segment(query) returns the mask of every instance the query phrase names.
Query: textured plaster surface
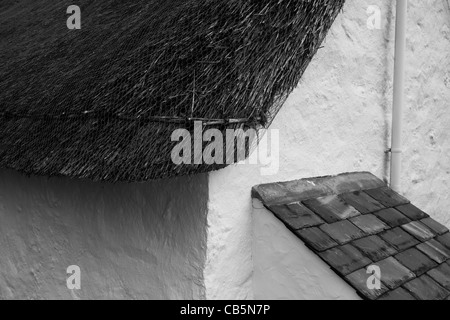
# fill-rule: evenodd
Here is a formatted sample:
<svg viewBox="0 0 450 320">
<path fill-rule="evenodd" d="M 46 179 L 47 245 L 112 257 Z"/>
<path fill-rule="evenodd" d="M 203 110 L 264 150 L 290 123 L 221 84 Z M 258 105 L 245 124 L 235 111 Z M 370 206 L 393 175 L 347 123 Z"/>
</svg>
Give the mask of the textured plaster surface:
<svg viewBox="0 0 450 320">
<path fill-rule="evenodd" d="M 258 298 L 259 292 L 254 292 L 252 282 L 252 217 L 251 188 L 262 183 L 283 181 L 357 171 L 368 171 L 385 180 L 389 177 L 389 156 L 384 152 L 390 147 L 394 29 L 395 2 L 386 0 L 348 0 L 341 15 L 337 19 L 321 49 L 310 64 L 297 88 L 290 96 L 270 128 L 280 130 L 280 171 L 274 176 L 262 176 L 257 166 L 235 166 L 210 174 L 209 188 L 208 245 L 205 273 L 206 297 L 213 299 Z M 409 0 L 408 15 L 406 89 L 406 106 L 404 112 L 404 144 L 402 193 L 440 222 L 450 226 L 450 215 L 447 210 L 450 205 L 450 114 L 449 110 L 450 96 L 450 13 L 447 0 Z M 367 9 L 371 4 L 381 8 L 381 30 L 367 29 Z"/>
<path fill-rule="evenodd" d="M 270 212 L 264 208 L 260 200 L 254 200 L 253 220 L 252 224 L 253 232 L 253 251 L 254 273 L 253 278 L 254 298 L 260 300 L 272 300 L 276 299 L 289 300 L 351 300 L 360 299 L 354 290 L 330 269 L 328 265 L 309 249 Z"/>
<path fill-rule="evenodd" d="M 0 299 L 204 299 L 203 272 L 206 254 L 206 219 L 208 184 L 206 175 L 141 184 L 105 184 L 86 181 L 55 178 L 28 177 L 3 169 L 0 173 Z M 72 291 L 66 288 L 66 268 L 71 265 L 78 265 L 81 270 L 81 289 Z"/>
</svg>

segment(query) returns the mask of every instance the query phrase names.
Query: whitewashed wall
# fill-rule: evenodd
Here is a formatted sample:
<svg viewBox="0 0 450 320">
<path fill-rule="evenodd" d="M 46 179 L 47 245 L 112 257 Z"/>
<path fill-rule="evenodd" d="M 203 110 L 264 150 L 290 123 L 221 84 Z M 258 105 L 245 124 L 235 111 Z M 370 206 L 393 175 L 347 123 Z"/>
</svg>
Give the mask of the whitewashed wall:
<svg viewBox="0 0 450 320">
<path fill-rule="evenodd" d="M 386 180 L 389 173 L 388 157 L 384 152 L 390 147 L 390 124 L 391 116 L 394 25 L 392 17 L 395 12 L 395 2 L 388 0 L 348 0 L 341 15 L 337 19 L 322 48 L 315 57 L 297 88 L 291 95 L 274 122 L 271 129 L 280 129 L 280 170 L 275 176 L 261 176 L 259 168 L 254 166 L 235 166 L 210 174 L 209 189 L 208 239 L 207 262 L 205 270 L 206 297 L 212 299 L 234 299 L 253 298 L 252 276 L 254 268 L 252 258 L 252 218 L 251 187 L 262 183 L 291 180 L 354 171 L 369 171 Z M 405 112 L 403 174 L 402 185 L 404 194 L 439 221 L 450 226 L 450 121 L 450 13 L 447 0 L 410 0 L 408 28 L 406 89 L 407 105 Z M 374 4 L 381 9 L 381 30 L 371 30 L 367 28 L 367 7 Z"/>
<path fill-rule="evenodd" d="M 206 175 L 140 184 L 110 184 L 60 178 L 27 177 L 9 170 L 0 170 L 0 299 L 204 299 L 203 271 L 206 255 L 206 217 L 208 190 L 208 179 Z M 78 265 L 81 269 L 81 290 L 68 290 L 66 283 L 66 268 L 71 265 Z"/>
</svg>

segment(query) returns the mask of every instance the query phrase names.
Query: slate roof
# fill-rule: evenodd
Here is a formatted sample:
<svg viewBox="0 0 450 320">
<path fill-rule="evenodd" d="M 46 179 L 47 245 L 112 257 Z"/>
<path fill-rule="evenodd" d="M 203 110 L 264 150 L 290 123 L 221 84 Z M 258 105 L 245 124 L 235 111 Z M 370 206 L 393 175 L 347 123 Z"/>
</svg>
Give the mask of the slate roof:
<svg viewBox="0 0 450 320">
<path fill-rule="evenodd" d="M 262 201 L 265 206 L 293 232 L 315 253 L 324 261 L 364 299 L 369 300 L 439 300 L 450 299 L 450 234 L 448 229 L 415 206 L 407 199 L 392 190 L 382 181 L 370 173 L 362 172 L 279 183 L 260 185 L 253 188 L 252 196 Z M 371 274 L 366 272 L 369 266 L 379 266 L 381 273 L 381 289 L 370 290 L 367 285 L 367 281 Z"/>
</svg>

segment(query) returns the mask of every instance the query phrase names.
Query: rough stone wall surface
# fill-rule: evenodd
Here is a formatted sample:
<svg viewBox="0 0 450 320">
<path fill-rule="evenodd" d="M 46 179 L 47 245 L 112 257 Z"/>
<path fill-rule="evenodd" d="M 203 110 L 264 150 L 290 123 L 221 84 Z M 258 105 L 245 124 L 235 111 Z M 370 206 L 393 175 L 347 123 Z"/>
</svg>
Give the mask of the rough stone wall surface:
<svg viewBox="0 0 450 320">
<path fill-rule="evenodd" d="M 9 170 L 0 170 L 0 299 L 200 299 L 205 297 L 203 273 L 206 256 L 208 175 L 139 184 L 110 184 L 60 178 L 27 177 Z M 69 290 L 66 285 L 66 269 L 71 265 L 78 265 L 81 270 L 81 290 Z"/>
<path fill-rule="evenodd" d="M 384 152 L 390 147 L 395 23 L 395 2 L 386 0 L 348 0 L 341 15 L 337 19 L 320 50 L 307 70 L 298 86 L 288 99 L 270 128 L 279 130 L 280 169 L 276 175 L 262 176 L 258 166 L 238 165 L 210 174 L 209 186 L 208 245 L 205 273 L 206 297 L 212 299 L 226 299 L 253 298 L 252 273 L 252 218 L 251 187 L 258 184 L 357 171 L 369 171 L 387 181 L 389 174 L 389 155 Z M 404 112 L 404 143 L 402 193 L 440 222 L 450 226 L 449 206 L 450 168 L 450 67 L 450 12 L 447 0 L 410 0 L 408 13 L 406 89 L 406 106 Z M 369 29 L 367 25 L 369 5 L 380 8 L 381 29 Z"/>
</svg>

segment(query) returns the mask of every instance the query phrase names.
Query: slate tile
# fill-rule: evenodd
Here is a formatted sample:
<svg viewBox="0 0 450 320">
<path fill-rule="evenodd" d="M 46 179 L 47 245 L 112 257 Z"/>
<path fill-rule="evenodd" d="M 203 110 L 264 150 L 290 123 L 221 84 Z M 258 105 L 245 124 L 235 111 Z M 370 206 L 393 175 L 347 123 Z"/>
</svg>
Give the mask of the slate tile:
<svg viewBox="0 0 450 320">
<path fill-rule="evenodd" d="M 325 222 L 322 220 L 310 210 L 304 206 L 300 203 L 295 203 L 288 205 L 282 205 L 270 206 L 269 209 L 271 211 L 292 230 L 297 230 L 309 227 L 317 226 L 322 224 Z"/>
<path fill-rule="evenodd" d="M 309 247 L 316 251 L 321 252 L 329 249 L 338 245 L 334 240 L 321 230 L 315 227 L 313 228 L 305 229 L 295 232 L 305 243 Z"/>
<path fill-rule="evenodd" d="M 407 290 L 401 287 L 389 292 L 384 295 L 377 300 L 384 301 L 403 301 L 416 300 Z"/>
<path fill-rule="evenodd" d="M 441 236 L 436 237 L 436 239 L 439 243 L 443 244 L 446 248 L 450 249 L 450 233 L 447 233 Z"/>
<path fill-rule="evenodd" d="M 417 247 L 420 251 L 424 253 L 430 258 L 440 264 L 446 261 L 450 258 L 450 249 L 448 249 L 441 244 L 437 241 L 433 239 L 425 243 L 419 244 Z"/>
<path fill-rule="evenodd" d="M 396 209 L 409 218 L 414 221 L 422 219 L 429 217 L 427 214 L 415 206 L 411 204 L 407 204 L 405 205 L 397 206 Z"/>
<path fill-rule="evenodd" d="M 322 197 L 333 193 L 331 189 L 324 182 L 328 180 L 328 178 L 310 178 L 304 179 L 277 183 L 280 187 L 280 189 L 278 197 L 278 201 L 280 201 L 280 195 L 283 195 L 282 199 L 283 203 L 290 203 L 315 198 Z"/>
<path fill-rule="evenodd" d="M 373 264 L 380 268 L 381 276 L 381 280 L 389 289 L 394 289 L 400 286 L 411 279 L 415 278 L 415 274 L 410 270 L 401 264 L 395 259 L 392 257 L 388 258 Z"/>
<path fill-rule="evenodd" d="M 366 233 L 369 234 L 376 234 L 388 229 L 388 226 L 381 221 L 375 216 L 372 214 L 365 214 L 367 215 L 358 216 L 351 219 L 349 220 L 355 225 Z"/>
<path fill-rule="evenodd" d="M 340 244 L 344 244 L 356 239 L 366 236 L 364 232 L 348 221 L 344 219 L 344 221 L 337 222 L 332 224 L 324 224 L 319 228 L 326 233 L 332 238 Z"/>
<path fill-rule="evenodd" d="M 440 285 L 448 290 L 450 290 L 450 265 L 447 263 L 443 263 L 443 264 L 429 271 L 427 274 L 436 281 Z"/>
<path fill-rule="evenodd" d="M 364 268 L 354 272 L 344 278 L 362 295 L 362 296 L 370 300 L 375 300 L 389 290 L 384 284 L 381 284 L 380 289 L 369 289 L 368 283 L 369 277 L 373 276 L 371 273 L 367 273 L 367 270 Z"/>
<path fill-rule="evenodd" d="M 340 198 L 363 214 L 371 213 L 385 208 L 384 206 L 374 199 L 368 195 L 361 191 L 346 193 L 339 195 Z"/>
<path fill-rule="evenodd" d="M 431 278 L 427 275 L 424 275 L 419 278 L 417 278 L 405 284 L 404 287 L 417 298 L 421 300 L 442 300 L 446 298 L 450 293 L 449 291 L 442 287 Z"/>
<path fill-rule="evenodd" d="M 320 216 L 329 223 L 331 223 L 357 216 L 360 214 L 356 209 L 349 205 L 339 197 L 335 195 L 328 196 L 304 201 L 303 202 L 305 205 Z"/>
<path fill-rule="evenodd" d="M 345 173 L 338 176 L 312 179 L 308 179 L 316 185 L 319 184 L 324 184 L 330 187 L 333 192 L 332 194 L 339 194 L 352 191 L 366 189 L 371 189 L 387 185 L 383 181 L 376 177 L 372 174 L 367 172 L 361 172 L 357 173 Z"/>
<path fill-rule="evenodd" d="M 351 245 L 347 244 L 347 245 L 342 246 L 331 249 L 321 253 L 319 253 L 320 257 L 323 259 L 334 269 L 341 274 L 345 276 L 372 263 L 368 258 L 364 257 L 358 250 Z"/>
<path fill-rule="evenodd" d="M 403 229 L 412 235 L 419 240 L 423 242 L 432 239 L 435 235 L 428 227 L 421 223 L 417 221 L 414 221 L 402 226 Z"/>
<path fill-rule="evenodd" d="M 261 200 L 266 205 L 271 205 L 286 204 L 312 198 L 315 198 L 329 194 L 332 190 L 327 186 L 323 184 L 323 181 L 319 181 L 316 179 L 301 179 L 303 180 L 290 181 L 264 184 L 252 187 L 252 197 Z"/>
<path fill-rule="evenodd" d="M 375 235 L 353 241 L 351 244 L 363 253 L 364 256 L 366 256 L 375 262 L 381 260 L 398 253 L 396 250 L 378 236 Z"/>
<path fill-rule="evenodd" d="M 380 188 L 363 191 L 375 199 L 379 202 L 386 207 L 392 207 L 410 203 L 410 201 L 397 193 L 391 189 L 387 187 L 384 187 Z"/>
<path fill-rule="evenodd" d="M 268 206 L 267 208 L 275 215 L 280 219 L 283 220 L 296 218 L 296 217 L 293 212 L 292 213 L 286 205 L 275 205 L 273 206 Z"/>
<path fill-rule="evenodd" d="M 418 276 L 419 276 L 433 268 L 437 266 L 436 262 L 435 262 L 429 258 L 424 254 L 414 247 L 396 255 L 395 257 L 398 261 L 409 269 L 413 272 Z"/>
<path fill-rule="evenodd" d="M 384 209 L 380 211 L 375 212 L 374 215 L 376 216 L 385 223 L 392 228 L 394 228 L 408 223 L 412 221 L 411 220 L 397 210 L 393 208 L 387 208 L 389 209 Z"/>
<path fill-rule="evenodd" d="M 420 222 L 422 223 L 432 230 L 435 234 L 442 235 L 450 231 L 449 230 L 449 229 L 435 220 L 429 217 L 429 218 L 422 219 Z"/>
<path fill-rule="evenodd" d="M 390 244 L 396 249 L 399 251 L 402 251 L 414 246 L 420 243 L 418 240 L 405 231 L 399 227 L 391 230 L 389 230 L 378 235 L 381 237 L 381 238 Z"/>
</svg>

